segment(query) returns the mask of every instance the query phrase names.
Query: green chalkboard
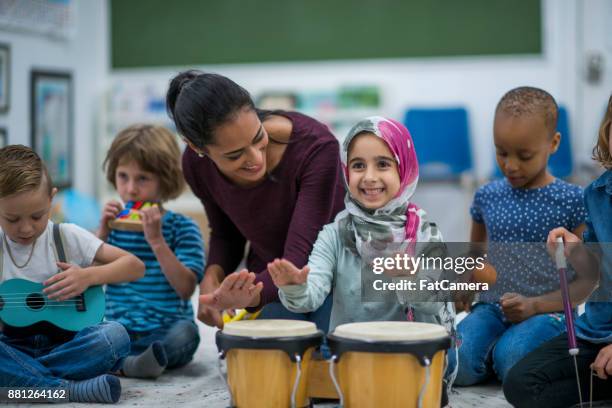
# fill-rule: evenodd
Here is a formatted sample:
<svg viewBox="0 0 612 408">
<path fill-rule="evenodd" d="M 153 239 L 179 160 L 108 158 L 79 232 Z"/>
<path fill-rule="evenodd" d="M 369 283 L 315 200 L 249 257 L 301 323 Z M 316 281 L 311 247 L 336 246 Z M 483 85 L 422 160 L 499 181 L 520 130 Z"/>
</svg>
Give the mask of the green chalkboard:
<svg viewBox="0 0 612 408">
<path fill-rule="evenodd" d="M 111 0 L 112 67 L 119 68 L 163 66 L 186 66 L 204 64 L 359 59 L 485 55 L 520 54 L 539 54 L 542 50 L 541 6 L 539 0 L 216 0 Z"/>
</svg>

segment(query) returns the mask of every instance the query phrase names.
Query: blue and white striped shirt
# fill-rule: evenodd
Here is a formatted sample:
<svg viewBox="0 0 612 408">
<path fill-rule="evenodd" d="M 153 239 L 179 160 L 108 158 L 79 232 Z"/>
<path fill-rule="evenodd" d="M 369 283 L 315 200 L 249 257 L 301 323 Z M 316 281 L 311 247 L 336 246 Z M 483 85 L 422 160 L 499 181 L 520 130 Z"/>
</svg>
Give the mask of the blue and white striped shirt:
<svg viewBox="0 0 612 408">
<path fill-rule="evenodd" d="M 193 311 L 190 300 L 182 300 L 167 280 L 153 251 L 147 242 L 143 232 L 139 232 L 112 230 L 107 240 L 109 244 L 119 247 L 135 255 L 145 263 L 145 276 L 137 281 L 121 284 L 108 284 L 106 292 L 106 318 L 123 324 L 129 331 L 146 332 L 173 324 L 177 320 L 186 319 L 193 320 Z M 202 281 L 205 261 L 204 247 L 199 227 L 194 221 L 183 215 L 168 211 L 162 216 L 162 233 L 166 242 L 181 263 L 195 274 L 198 282 Z"/>
</svg>

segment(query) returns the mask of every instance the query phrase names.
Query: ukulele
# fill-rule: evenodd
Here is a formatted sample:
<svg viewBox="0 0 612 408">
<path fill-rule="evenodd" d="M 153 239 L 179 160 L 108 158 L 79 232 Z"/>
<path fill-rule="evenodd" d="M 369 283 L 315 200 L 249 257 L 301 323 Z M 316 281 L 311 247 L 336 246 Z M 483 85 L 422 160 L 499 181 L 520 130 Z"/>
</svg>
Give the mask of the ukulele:
<svg viewBox="0 0 612 408">
<path fill-rule="evenodd" d="M 0 285 L 0 318 L 5 324 L 16 327 L 25 327 L 40 322 L 45 321 L 65 330 L 72 331 L 78 331 L 84 328 L 98 324 L 102 321 L 105 311 L 105 296 L 102 286 L 91 286 L 83 293 L 73 298 L 61 301 L 49 299 L 43 291 L 44 287 L 42 284 L 23 279 L 8 279 Z"/>
</svg>

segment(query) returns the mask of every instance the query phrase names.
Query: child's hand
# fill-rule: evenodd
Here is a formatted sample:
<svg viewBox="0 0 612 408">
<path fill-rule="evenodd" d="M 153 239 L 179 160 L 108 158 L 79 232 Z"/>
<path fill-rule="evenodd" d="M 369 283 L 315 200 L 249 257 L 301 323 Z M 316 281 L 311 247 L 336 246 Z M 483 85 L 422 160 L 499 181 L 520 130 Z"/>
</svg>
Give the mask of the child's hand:
<svg viewBox="0 0 612 408">
<path fill-rule="evenodd" d="M 591 365 L 591 369 L 595 371 L 598 377 L 604 380 L 608 379 L 608 376 L 612 376 L 612 344 L 610 344 L 600 350 L 595 360 Z"/>
<path fill-rule="evenodd" d="M 571 249 L 576 248 L 578 243 L 582 243 L 581 239 L 563 227 L 559 227 L 552 230 L 550 232 L 547 239 L 547 249 L 550 255 L 554 260 L 555 256 L 555 251 L 558 244 L 556 241 L 558 237 L 563 238 L 563 242 L 567 245 L 564 245 L 564 253 L 566 258 L 569 258 L 570 256 Z"/>
<path fill-rule="evenodd" d="M 106 240 L 110 231 L 108 226 L 108 222 L 115 219 L 118 214 L 124 209 L 121 203 L 115 200 L 111 200 L 105 204 L 102 212 L 102 216 L 98 233 L 98 237 L 103 240 Z"/>
<path fill-rule="evenodd" d="M 263 288 L 263 283 L 260 282 L 255 285 L 253 283 L 255 279 L 255 274 L 244 269 L 239 272 L 233 273 L 226 277 L 218 288 L 213 292 L 208 294 L 200 295 L 199 300 L 200 304 L 211 307 L 220 311 L 231 309 L 238 309 L 253 306 L 259 296 Z"/>
<path fill-rule="evenodd" d="M 276 259 L 272 262 L 267 264 L 267 267 L 273 280 L 277 287 L 289 285 L 297 285 L 306 283 L 308 274 L 310 269 L 307 265 L 300 269 L 297 268 L 294 264 L 287 260 L 283 259 Z"/>
<path fill-rule="evenodd" d="M 147 208 L 140 211 L 140 215 L 142 221 L 145 238 L 149 244 L 149 245 L 154 246 L 164 242 L 162 231 L 162 224 L 161 220 L 162 216 L 158 206 L 153 206 L 148 208 Z"/>
<path fill-rule="evenodd" d="M 516 293 L 506 293 L 500 298 L 500 303 L 502 307 L 502 310 L 508 321 L 514 323 L 518 323 L 523 321 L 536 314 L 535 305 L 533 299 L 528 297 L 523 296 Z"/>
<path fill-rule="evenodd" d="M 219 329 L 223 329 L 223 324 L 222 311 L 220 311 L 215 308 L 208 306 L 201 300 L 202 296 L 208 296 L 206 295 L 201 295 L 200 300 L 198 305 L 197 318 L 204 323 L 209 326 L 215 326 L 219 328 Z"/>
<path fill-rule="evenodd" d="M 471 308 L 475 298 L 476 293 L 471 291 L 467 291 L 458 295 L 455 301 L 455 307 L 457 312 L 465 311 L 466 312 L 471 312 Z"/>
<path fill-rule="evenodd" d="M 64 271 L 53 276 L 44 282 L 43 285 L 47 287 L 43 291 L 48 297 L 50 299 L 61 301 L 75 297 L 84 292 L 90 285 L 90 276 L 87 270 L 84 269 L 77 265 L 60 262 L 56 264 Z"/>
</svg>

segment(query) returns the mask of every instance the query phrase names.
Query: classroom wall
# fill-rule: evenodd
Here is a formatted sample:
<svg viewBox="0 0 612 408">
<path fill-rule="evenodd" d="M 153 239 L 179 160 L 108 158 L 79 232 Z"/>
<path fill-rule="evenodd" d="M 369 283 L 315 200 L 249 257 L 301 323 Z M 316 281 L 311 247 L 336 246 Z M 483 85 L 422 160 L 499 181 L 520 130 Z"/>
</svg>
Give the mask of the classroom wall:
<svg viewBox="0 0 612 408">
<path fill-rule="evenodd" d="M 0 30 L 0 42 L 10 44 L 11 50 L 10 97 L 10 109 L 8 113 L 0 115 L 0 125 L 8 129 L 9 143 L 30 145 L 31 132 L 30 121 L 30 72 L 32 68 L 67 71 L 72 72 L 73 78 L 74 104 L 74 177 L 75 187 L 84 192 L 94 194 L 94 172 L 99 171 L 91 165 L 94 161 L 93 147 L 95 143 L 96 119 L 98 115 L 101 96 L 108 85 L 109 58 L 108 53 L 107 5 L 105 1 L 77 1 L 76 6 L 76 23 L 74 36 L 69 39 L 50 39 L 35 33 Z"/>
<path fill-rule="evenodd" d="M 577 45 L 576 0 L 542 0 L 544 53 L 539 56 L 463 57 L 391 60 L 227 65 L 204 66 L 199 68 L 225 74 L 255 94 L 265 90 L 288 90 L 306 91 L 332 89 L 342 85 L 359 84 L 375 84 L 381 88 L 384 104 L 380 113 L 401 119 L 406 108 L 414 106 L 462 105 L 469 108 L 477 175 L 486 178 L 490 173 L 493 165 L 492 124 L 494 107 L 505 91 L 520 85 L 533 85 L 546 89 L 572 113 L 576 105 L 577 85 L 576 49 Z M 115 70 L 109 76 L 114 83 L 141 81 L 158 82 L 162 87 L 179 68 L 162 69 L 137 69 Z M 592 135 L 580 135 L 576 120 L 572 120 L 574 148 L 578 160 L 589 160 L 593 139 Z M 594 109 L 605 102 L 592 101 Z"/>
<path fill-rule="evenodd" d="M 199 68 L 225 74 L 244 86 L 254 94 L 272 89 L 306 91 L 335 89 L 339 86 L 364 83 L 377 85 L 381 88 L 384 104 L 380 113 L 401 119 L 406 108 L 412 106 L 464 105 L 469 108 L 477 175 L 485 178 L 491 171 L 493 158 L 491 136 L 492 116 L 495 105 L 504 92 L 518 85 L 535 85 L 547 89 L 574 114 L 577 102 L 579 65 L 577 60 L 578 34 L 576 24 L 577 0 L 542 0 L 543 56 L 466 57 L 359 61 L 225 65 L 205 66 Z M 94 147 L 106 127 L 102 108 L 104 92 L 123 83 L 155 83 L 164 88 L 171 76 L 184 67 L 172 67 L 157 69 L 142 69 L 110 70 L 108 0 L 77 2 L 76 35 L 70 41 L 50 40 L 34 34 L 0 31 L 0 41 L 11 43 L 11 107 L 8 114 L 0 114 L 0 126 L 8 127 L 10 143 L 30 143 L 29 71 L 31 67 L 73 70 L 75 89 L 75 186 L 83 192 L 95 193 L 96 177 L 100 172 Z M 580 123 L 580 118 L 573 115 L 571 123 L 574 136 L 574 149 L 578 161 L 588 161 L 594 140 L 593 125 Z M 586 100 L 586 109 L 601 111 L 604 101 Z M 580 130 L 589 127 L 589 133 Z"/>
</svg>

